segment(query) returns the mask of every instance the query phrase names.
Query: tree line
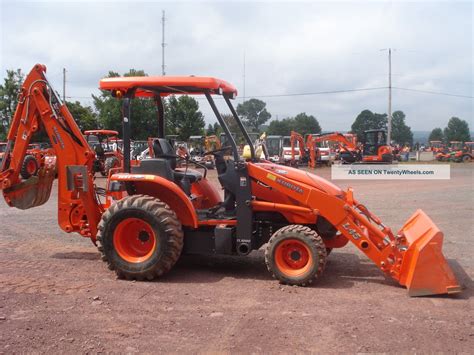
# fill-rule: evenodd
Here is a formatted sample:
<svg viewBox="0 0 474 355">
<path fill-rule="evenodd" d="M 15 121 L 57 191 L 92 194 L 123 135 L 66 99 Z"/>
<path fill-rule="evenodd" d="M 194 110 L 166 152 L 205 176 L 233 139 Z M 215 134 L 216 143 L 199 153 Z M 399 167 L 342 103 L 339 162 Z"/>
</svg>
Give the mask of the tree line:
<svg viewBox="0 0 474 355">
<path fill-rule="evenodd" d="M 270 135 L 277 135 L 288 136 L 292 130 L 304 135 L 308 133 L 317 134 L 323 131 L 316 117 L 303 112 L 291 117 L 281 119 L 271 120 L 272 115 L 268 111 L 264 101 L 253 98 L 237 105 L 236 110 L 243 123 L 249 131 L 259 133 L 264 130 Z M 177 135 L 180 140 L 186 140 L 192 135 L 219 134 L 223 131 L 218 123 L 210 124 L 205 129 L 205 118 L 200 110 L 198 101 L 191 96 L 182 95 L 178 96 L 170 96 L 163 100 L 166 120 L 166 135 Z M 100 95 L 92 95 L 93 106 L 86 106 L 77 101 L 66 101 L 68 108 L 81 130 L 100 129 L 100 128 L 116 130 L 121 135 L 122 128 L 121 117 L 121 102 L 115 98 L 107 91 L 101 91 Z M 18 70 L 7 70 L 7 74 L 0 88 L 0 140 L 5 140 L 10 120 L 14 113 L 17 102 L 17 96 L 24 79 L 23 73 Z M 143 140 L 150 136 L 157 135 L 153 131 L 157 125 L 157 115 L 155 102 L 149 99 L 137 98 L 132 103 L 133 120 L 131 126 L 131 134 L 134 139 Z M 452 117 L 444 130 L 436 128 L 430 133 L 429 140 L 453 141 L 453 140 L 466 141 L 471 140 L 468 123 L 456 117 Z M 386 114 L 377 113 L 369 110 L 364 110 L 358 114 L 351 126 L 351 132 L 357 134 L 359 140 L 362 140 L 364 131 L 370 129 L 387 129 L 388 120 Z M 413 134 L 410 127 L 406 125 L 404 111 L 395 111 L 392 115 L 392 140 L 399 144 L 413 144 Z M 223 114 L 222 117 L 232 132 L 239 132 L 238 127 L 231 114 Z M 143 70 L 132 69 L 122 76 L 148 76 Z M 119 73 L 110 70 L 106 77 L 118 77 Z"/>
<path fill-rule="evenodd" d="M 429 136 L 429 141 L 441 141 L 445 143 L 449 143 L 451 141 L 459 141 L 464 142 L 472 140 L 470 133 L 468 122 L 457 117 L 452 117 L 448 122 L 444 130 L 440 128 L 434 128 L 431 132 Z"/>
</svg>

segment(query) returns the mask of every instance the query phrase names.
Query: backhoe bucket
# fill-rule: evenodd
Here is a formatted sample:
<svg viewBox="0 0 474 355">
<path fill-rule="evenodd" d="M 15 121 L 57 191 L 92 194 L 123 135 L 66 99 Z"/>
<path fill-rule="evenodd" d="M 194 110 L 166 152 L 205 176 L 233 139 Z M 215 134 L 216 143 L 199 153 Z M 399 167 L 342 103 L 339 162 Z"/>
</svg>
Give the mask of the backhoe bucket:
<svg viewBox="0 0 474 355">
<path fill-rule="evenodd" d="M 399 236 L 405 236 L 408 246 L 408 248 L 404 255 L 400 272 L 400 284 L 406 286 L 410 296 L 422 296 L 438 294 L 448 294 L 461 292 L 461 288 L 456 279 L 454 274 L 443 255 L 442 250 L 443 234 L 427 215 L 421 210 L 417 210 L 408 220 L 399 232 Z"/>
<path fill-rule="evenodd" d="M 42 205 L 48 201 L 50 196 L 56 173 L 56 157 L 47 157 L 45 160 L 45 166 L 39 169 L 37 176 L 32 176 L 26 180 L 12 186 L 3 190 L 4 197 L 9 206 L 24 210 Z"/>
</svg>

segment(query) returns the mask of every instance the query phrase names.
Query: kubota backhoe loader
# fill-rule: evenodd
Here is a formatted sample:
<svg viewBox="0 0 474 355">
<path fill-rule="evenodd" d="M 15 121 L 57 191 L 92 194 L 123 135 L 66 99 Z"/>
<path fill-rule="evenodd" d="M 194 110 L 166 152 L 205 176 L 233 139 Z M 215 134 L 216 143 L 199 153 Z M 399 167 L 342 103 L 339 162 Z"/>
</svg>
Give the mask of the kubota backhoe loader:
<svg viewBox="0 0 474 355">
<path fill-rule="evenodd" d="M 307 172 L 259 160 L 250 139 L 231 102 L 238 90 L 225 81 L 208 77 L 117 77 L 100 80 L 100 86 L 122 102 L 124 162 L 120 173 L 111 172 L 104 190 L 94 184 L 93 166 L 95 155 L 86 142 L 72 116 L 45 76 L 46 66 L 36 65 L 25 79 L 19 97 L 19 102 L 9 129 L 7 147 L 0 171 L 0 187 L 9 206 L 25 209 L 45 204 L 49 197 L 54 176 L 48 164 L 43 165 L 37 175 L 23 181 L 18 174 L 31 136 L 42 126 L 48 135 L 57 156 L 58 168 L 58 217 L 60 227 L 67 232 L 77 232 L 97 244 L 103 260 L 123 279 L 151 280 L 169 271 L 182 253 L 240 254 L 245 255 L 266 244 L 265 260 L 269 270 L 280 282 L 295 285 L 306 285 L 320 277 L 326 264 L 327 250 L 342 247 L 350 241 L 385 273 L 407 288 L 411 296 L 460 292 L 460 288 L 442 253 L 443 234 L 423 211 L 417 210 L 396 234 L 355 198 L 351 189 L 344 191 L 326 180 Z M 204 95 L 228 139 L 228 145 L 207 154 L 214 154 L 219 183 L 224 190 L 223 200 L 218 188 L 205 178 L 205 174 L 188 168 L 176 168 L 177 158 L 172 147 L 164 137 L 165 121 L 162 98 L 170 94 Z M 139 161 L 134 167 L 130 163 L 130 125 L 133 120 L 130 104 L 133 98 L 150 98 L 156 101 L 158 113 L 158 137 L 153 143 L 154 158 Z M 249 147 L 250 155 L 241 160 L 235 142 L 213 99 L 214 94 L 222 96 Z M 233 159 L 224 160 L 223 156 L 226 149 L 231 151 Z"/>
</svg>

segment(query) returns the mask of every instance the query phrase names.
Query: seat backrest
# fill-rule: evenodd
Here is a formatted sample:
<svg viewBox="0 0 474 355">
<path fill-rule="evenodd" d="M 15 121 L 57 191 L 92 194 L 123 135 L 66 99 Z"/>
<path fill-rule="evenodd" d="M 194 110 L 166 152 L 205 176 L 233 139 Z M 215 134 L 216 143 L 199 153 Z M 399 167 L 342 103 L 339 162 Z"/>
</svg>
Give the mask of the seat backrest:
<svg viewBox="0 0 474 355">
<path fill-rule="evenodd" d="M 147 159 L 142 160 L 138 166 L 131 166 L 131 172 L 135 174 L 149 174 L 153 175 L 160 176 L 168 180 L 173 181 L 174 177 L 173 175 L 173 171 L 170 166 L 170 163 L 168 159 L 159 158 Z"/>
<path fill-rule="evenodd" d="M 104 149 L 101 144 L 96 144 L 98 145 L 95 145 L 94 149 L 98 158 L 102 157 L 106 154 L 105 153 Z"/>
<path fill-rule="evenodd" d="M 176 157 L 172 157 L 168 156 L 171 155 L 175 156 L 177 154 L 176 153 L 170 143 L 169 140 L 162 138 L 158 138 L 153 141 L 153 150 L 155 158 L 158 158 L 162 157 L 170 162 L 170 165 L 173 170 L 176 168 Z M 163 155 L 169 155 L 165 157 Z"/>
</svg>

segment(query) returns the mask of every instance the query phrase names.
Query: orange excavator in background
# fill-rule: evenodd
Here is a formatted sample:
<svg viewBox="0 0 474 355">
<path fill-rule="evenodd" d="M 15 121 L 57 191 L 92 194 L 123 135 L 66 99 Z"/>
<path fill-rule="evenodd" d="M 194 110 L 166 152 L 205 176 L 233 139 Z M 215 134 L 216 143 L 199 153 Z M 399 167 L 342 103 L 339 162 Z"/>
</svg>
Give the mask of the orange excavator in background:
<svg viewBox="0 0 474 355">
<path fill-rule="evenodd" d="M 322 178 L 308 172 L 271 163 L 256 156 L 253 144 L 231 102 L 238 95 L 235 87 L 225 81 L 210 77 L 182 76 L 113 77 L 100 80 L 100 89 L 108 91 L 122 103 L 123 145 L 123 165 L 110 173 L 103 188 L 95 185 L 94 168 L 95 152 L 90 148 L 68 109 L 46 79 L 46 66 L 37 64 L 26 77 L 19 95 L 18 105 L 9 128 L 7 145 L 0 171 L 0 186 L 8 206 L 24 209 L 40 206 L 49 200 L 55 172 L 47 161 L 36 175 L 25 180 L 20 177 L 20 169 L 30 140 L 41 127 L 46 131 L 56 155 L 58 172 L 58 223 L 66 233 L 77 232 L 97 245 L 102 258 L 120 279 L 152 280 L 168 272 L 183 253 L 247 255 L 265 245 L 265 262 L 271 274 L 280 282 L 292 285 L 307 285 L 322 276 L 329 250 L 342 247 L 350 242 L 383 272 L 408 289 L 409 295 L 414 296 L 460 292 L 461 288 L 442 253 L 443 234 L 423 211 L 417 210 L 398 232 L 394 232 L 355 198 L 352 189 L 343 190 Z M 163 98 L 171 94 L 204 95 L 227 137 L 227 146 L 208 152 L 215 157 L 219 186 L 211 182 L 199 171 L 175 166 L 179 159 L 169 141 L 164 138 L 164 113 Z M 157 106 L 158 134 L 152 146 L 154 158 L 137 161 L 132 165 L 130 159 L 130 127 L 133 117 L 131 102 L 134 98 L 154 100 Z M 236 143 L 213 98 L 217 95 L 223 98 L 240 132 L 249 146 L 249 155 L 241 159 Z M 233 159 L 224 159 L 224 151 L 231 151 Z M 222 188 L 224 192 L 224 199 L 219 192 Z"/>
<path fill-rule="evenodd" d="M 368 130 L 364 132 L 363 148 L 362 153 L 362 161 L 365 163 L 392 163 L 393 159 L 393 153 L 392 148 L 388 143 L 387 145 L 386 131 L 381 129 L 374 129 L 372 130 Z"/>
<path fill-rule="evenodd" d="M 294 131 L 291 131 L 290 137 L 291 155 L 290 166 L 297 167 L 299 163 L 300 164 L 304 164 L 308 159 L 307 158 L 307 154 L 305 149 L 306 145 L 306 144 L 302 135 Z M 296 148 L 300 149 L 299 150 L 299 154 L 297 159 L 296 155 Z"/>
<path fill-rule="evenodd" d="M 314 139 L 314 135 L 310 134 L 308 134 L 306 138 L 306 148 L 309 154 L 308 165 L 308 167 L 315 169 L 320 156 L 320 151 L 316 141 Z"/>
<path fill-rule="evenodd" d="M 338 132 L 329 133 L 317 136 L 315 138 L 318 142 L 325 141 L 331 141 L 338 142 L 343 149 L 343 152 L 339 154 L 342 161 L 348 163 L 352 163 L 361 161 L 364 163 L 391 163 L 393 160 L 393 154 L 391 146 L 386 143 L 386 134 L 385 130 L 377 129 L 372 130 L 368 130 L 364 132 L 363 147 L 361 152 L 355 138 L 346 137 L 345 135 Z"/>
<path fill-rule="evenodd" d="M 307 164 L 307 166 L 314 169 L 317 164 L 319 156 L 319 149 L 315 141 L 313 141 L 313 135 L 309 134 L 306 136 L 306 140 L 302 135 L 295 131 L 291 131 L 290 139 L 291 147 L 291 158 L 290 165 L 296 167 L 300 164 Z M 298 159 L 296 159 L 295 151 L 298 147 L 299 151 Z"/>
<path fill-rule="evenodd" d="M 352 134 L 352 138 L 338 132 L 332 132 L 313 136 L 313 140 L 315 144 L 326 141 L 331 142 L 337 142 L 340 148 L 339 155 L 341 160 L 346 163 L 351 163 L 356 162 L 361 160 L 361 155 L 360 150 L 356 143 L 356 139 Z"/>
</svg>

